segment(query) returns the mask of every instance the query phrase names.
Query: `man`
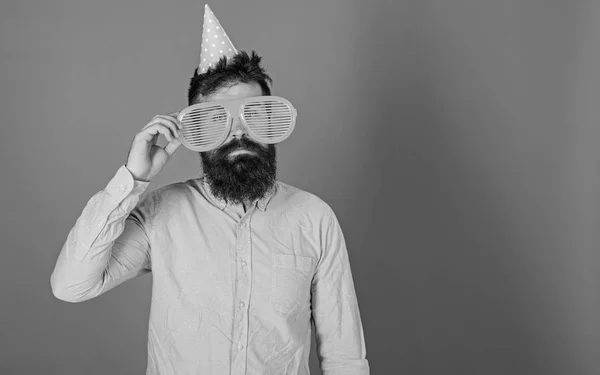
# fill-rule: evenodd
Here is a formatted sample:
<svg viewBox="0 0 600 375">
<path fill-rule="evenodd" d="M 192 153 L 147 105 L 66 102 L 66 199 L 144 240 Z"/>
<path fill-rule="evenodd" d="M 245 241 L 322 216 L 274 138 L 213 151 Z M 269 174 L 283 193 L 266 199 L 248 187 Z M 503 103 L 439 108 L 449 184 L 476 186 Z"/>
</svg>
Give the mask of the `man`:
<svg viewBox="0 0 600 375">
<path fill-rule="evenodd" d="M 132 278 L 152 271 L 153 281 L 148 340 L 148 374 L 212 374 L 307 375 L 312 321 L 315 325 L 321 369 L 325 375 L 363 375 L 369 373 L 362 327 L 346 246 L 340 226 L 332 209 L 317 196 L 276 180 L 276 145 L 258 142 L 249 137 L 247 127 L 238 114 L 234 114 L 229 135 L 219 148 L 201 153 L 204 174 L 198 178 L 165 186 L 141 197 L 153 177 L 157 175 L 181 144 L 182 125 L 175 114 L 155 116 L 134 138 L 127 160 L 105 188 L 91 198 L 71 231 L 60 253 L 51 280 L 54 295 L 61 300 L 78 303 L 96 297 Z M 220 56 L 201 55 L 200 74 L 196 71 L 190 85 L 189 104 L 236 100 L 270 95 L 270 78 L 261 66 L 259 56 L 229 49 L 230 41 L 207 5 L 203 43 L 210 27 L 220 31 L 223 41 Z M 162 134 L 169 142 L 163 147 L 157 146 L 157 139 Z"/>
</svg>

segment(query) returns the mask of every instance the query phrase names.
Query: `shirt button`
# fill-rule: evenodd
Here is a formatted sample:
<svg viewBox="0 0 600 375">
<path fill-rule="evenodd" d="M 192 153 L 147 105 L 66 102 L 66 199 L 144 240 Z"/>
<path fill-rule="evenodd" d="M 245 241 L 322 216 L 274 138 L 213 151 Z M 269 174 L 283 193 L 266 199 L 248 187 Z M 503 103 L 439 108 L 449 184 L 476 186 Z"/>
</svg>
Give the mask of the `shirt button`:
<svg viewBox="0 0 600 375">
<path fill-rule="evenodd" d="M 240 350 L 241 351 L 244 347 L 245 346 L 241 343 L 239 343 L 237 347 L 239 351 Z"/>
<path fill-rule="evenodd" d="M 246 228 L 247 227 L 247 223 L 246 222 L 242 222 L 241 225 L 242 228 Z"/>
<path fill-rule="evenodd" d="M 245 303 L 244 301 L 240 301 L 239 305 L 240 309 L 243 309 L 245 307 Z"/>
<path fill-rule="evenodd" d="M 246 260 L 242 260 L 241 263 L 243 267 L 246 267 L 247 265 L 247 261 Z"/>
<path fill-rule="evenodd" d="M 97 226 L 100 227 L 104 224 L 103 223 L 102 219 L 98 219 L 100 220 L 97 220 Z"/>
<path fill-rule="evenodd" d="M 125 192 L 127 190 L 127 186 L 125 185 L 120 185 L 119 189 L 120 189 L 121 192 Z"/>
</svg>

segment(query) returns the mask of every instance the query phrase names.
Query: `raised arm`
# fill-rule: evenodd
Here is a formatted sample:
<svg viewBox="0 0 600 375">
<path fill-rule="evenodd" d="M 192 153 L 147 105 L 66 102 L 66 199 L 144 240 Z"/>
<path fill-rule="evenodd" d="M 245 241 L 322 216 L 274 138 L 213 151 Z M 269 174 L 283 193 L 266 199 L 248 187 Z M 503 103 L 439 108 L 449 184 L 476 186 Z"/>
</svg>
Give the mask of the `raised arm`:
<svg viewBox="0 0 600 375">
<path fill-rule="evenodd" d="M 91 198 L 68 235 L 59 255 L 51 277 L 51 285 L 53 293 L 59 299 L 70 302 L 81 302 L 95 297 L 136 276 L 151 271 L 150 246 L 146 229 L 153 212 L 153 193 L 140 201 L 141 194 L 145 191 L 150 181 L 163 167 L 181 144 L 178 137 L 180 125 L 172 114 L 155 116 L 134 138 L 128 156 L 127 164 L 119 168 L 116 174 L 106 187 Z M 160 134 L 164 135 L 168 142 L 164 148 L 155 144 Z"/>
<path fill-rule="evenodd" d="M 124 165 L 117 172 L 106 188 L 96 194 L 90 199 L 68 235 L 59 255 L 51 277 L 52 293 L 59 299 L 70 302 L 80 302 L 96 297 L 130 278 L 150 271 L 148 238 L 144 229 L 144 221 L 148 214 L 143 210 L 148 208 L 148 203 L 134 209 L 149 182 L 136 182 Z"/>
</svg>

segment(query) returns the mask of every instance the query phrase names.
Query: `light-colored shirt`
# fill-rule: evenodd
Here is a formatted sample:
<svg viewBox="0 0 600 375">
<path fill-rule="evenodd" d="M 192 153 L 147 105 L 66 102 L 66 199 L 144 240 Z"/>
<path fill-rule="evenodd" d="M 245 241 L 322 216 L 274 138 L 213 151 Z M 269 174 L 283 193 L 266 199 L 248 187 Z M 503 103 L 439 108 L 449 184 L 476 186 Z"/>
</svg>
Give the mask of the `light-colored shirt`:
<svg viewBox="0 0 600 375">
<path fill-rule="evenodd" d="M 152 271 L 153 277 L 147 348 L 147 375 L 211 374 L 215 375 L 308 375 L 311 338 L 311 321 L 315 325 L 317 352 L 324 375 L 369 375 L 363 330 L 344 237 L 337 218 L 329 205 L 313 194 L 291 186 L 278 180 L 274 190 L 245 210 L 242 205 L 229 204 L 213 196 L 205 176 L 164 186 L 149 193 L 144 192 L 150 183 L 136 180 L 125 166 L 121 166 L 106 187 L 91 198 L 66 239 L 51 277 L 53 294 L 63 301 L 80 302 L 99 296 L 129 279 Z"/>
</svg>

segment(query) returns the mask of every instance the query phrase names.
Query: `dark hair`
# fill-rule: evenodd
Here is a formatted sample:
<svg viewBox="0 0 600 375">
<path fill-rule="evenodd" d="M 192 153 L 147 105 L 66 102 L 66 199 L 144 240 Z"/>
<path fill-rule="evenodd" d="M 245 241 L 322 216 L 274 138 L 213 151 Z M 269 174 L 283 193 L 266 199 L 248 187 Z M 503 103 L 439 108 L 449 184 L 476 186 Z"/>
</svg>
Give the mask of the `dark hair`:
<svg viewBox="0 0 600 375">
<path fill-rule="evenodd" d="M 229 85 L 231 86 L 238 83 L 249 83 L 254 82 L 259 84 L 264 95 L 271 95 L 269 84 L 273 81 L 260 64 L 262 58 L 253 50 L 250 57 L 245 51 L 240 51 L 231 58 L 223 57 L 213 66 L 209 67 L 205 73 L 198 74 L 198 68 L 195 69 L 194 75 L 191 79 L 188 94 L 188 102 L 190 106 L 198 97 L 208 96 L 221 88 Z"/>
</svg>

